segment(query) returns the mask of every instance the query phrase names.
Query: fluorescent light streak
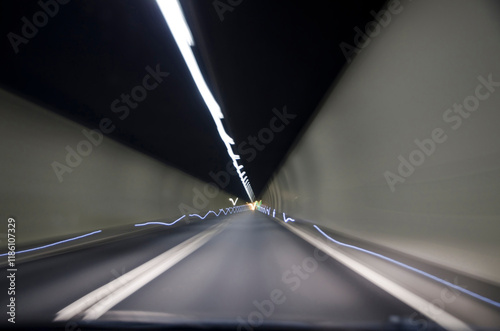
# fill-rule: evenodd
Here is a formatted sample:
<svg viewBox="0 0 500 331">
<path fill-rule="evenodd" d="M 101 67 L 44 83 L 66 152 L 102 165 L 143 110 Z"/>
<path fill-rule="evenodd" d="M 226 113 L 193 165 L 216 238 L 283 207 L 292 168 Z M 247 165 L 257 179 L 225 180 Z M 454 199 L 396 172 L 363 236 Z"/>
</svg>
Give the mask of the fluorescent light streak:
<svg viewBox="0 0 500 331">
<path fill-rule="evenodd" d="M 283 215 L 283 219 L 286 224 L 288 221 L 295 222 L 295 220 L 291 218 L 286 218 L 286 216 L 284 212 Z"/>
<path fill-rule="evenodd" d="M 237 200 L 234 200 L 231 198 L 228 199 L 232 202 L 233 206 L 235 206 L 238 200 L 238 198 L 235 199 Z"/>
<path fill-rule="evenodd" d="M 273 209 L 273 217 L 275 217 L 275 209 Z"/>
<path fill-rule="evenodd" d="M 42 246 L 24 250 L 19 251 L 15 251 L 15 254 L 18 254 L 27 252 L 34 251 L 50 247 L 64 243 L 71 241 L 77 240 L 94 234 L 102 232 L 102 230 L 98 230 L 87 234 L 75 237 L 60 241 L 50 244 Z M 3 254 L 0 254 L 0 256 L 5 256 L 9 254 L 7 253 Z"/>
<path fill-rule="evenodd" d="M 238 164 L 240 156 L 235 154 L 231 145 L 234 145 L 234 141 L 226 132 L 221 119 L 224 118 L 220 107 L 208 87 L 199 67 L 191 47 L 194 46 L 194 41 L 188 25 L 183 14 L 182 9 L 178 0 L 157 0 L 158 5 L 175 40 L 193 78 L 195 83 L 213 118 L 220 136 L 226 146 L 229 155 L 245 189 L 251 201 L 255 198 L 250 182 L 245 182 L 244 175 L 242 171 L 243 166 Z"/>
<path fill-rule="evenodd" d="M 371 251 L 352 245 L 343 243 L 334 239 L 329 236 L 316 225 L 313 226 L 325 237 L 331 241 L 341 246 L 350 248 L 372 255 L 407 269 L 417 273 L 440 283 L 444 285 L 452 288 L 469 295 L 475 298 L 492 305 L 500 308 L 500 303 L 480 295 L 476 293 L 449 282 L 419 269 L 415 268 L 403 263 L 385 256 L 381 254 Z"/>
<path fill-rule="evenodd" d="M 149 222 L 137 224 L 135 224 L 136 227 L 140 226 L 151 225 L 161 225 L 170 226 L 174 224 L 183 219 L 186 215 L 183 215 L 183 216 L 179 218 L 173 222 L 169 223 L 157 222 Z"/>
</svg>

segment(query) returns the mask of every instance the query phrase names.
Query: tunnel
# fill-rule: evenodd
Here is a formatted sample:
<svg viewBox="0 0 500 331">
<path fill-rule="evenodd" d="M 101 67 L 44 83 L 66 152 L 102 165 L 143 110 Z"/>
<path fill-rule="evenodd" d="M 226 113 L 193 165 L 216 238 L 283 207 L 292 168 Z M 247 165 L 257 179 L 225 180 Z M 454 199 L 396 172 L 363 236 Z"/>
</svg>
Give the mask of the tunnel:
<svg viewBox="0 0 500 331">
<path fill-rule="evenodd" d="M 10 0 L 0 2 L 1 51 L 0 92 L 0 218 L 0 245 L 2 329 L 57 330 L 458 330 L 500 330 L 500 34 L 500 4 L 492 0 L 387 1 L 267 0 Z"/>
</svg>

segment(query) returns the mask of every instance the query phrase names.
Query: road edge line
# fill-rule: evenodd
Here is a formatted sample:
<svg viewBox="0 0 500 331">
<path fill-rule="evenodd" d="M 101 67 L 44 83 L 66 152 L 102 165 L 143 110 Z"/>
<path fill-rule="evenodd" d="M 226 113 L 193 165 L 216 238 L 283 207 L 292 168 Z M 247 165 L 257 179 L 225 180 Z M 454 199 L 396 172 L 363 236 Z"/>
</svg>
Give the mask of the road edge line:
<svg viewBox="0 0 500 331">
<path fill-rule="evenodd" d="M 422 308 L 433 304 L 375 271 L 371 269 L 317 238 L 303 230 L 284 223 L 280 221 L 276 221 L 280 224 L 295 234 L 327 254 L 334 259 L 355 272 L 383 290 L 427 317 L 446 329 L 452 330 L 469 331 L 474 330 L 464 322 L 443 310 L 437 315 L 430 314 Z"/>
</svg>

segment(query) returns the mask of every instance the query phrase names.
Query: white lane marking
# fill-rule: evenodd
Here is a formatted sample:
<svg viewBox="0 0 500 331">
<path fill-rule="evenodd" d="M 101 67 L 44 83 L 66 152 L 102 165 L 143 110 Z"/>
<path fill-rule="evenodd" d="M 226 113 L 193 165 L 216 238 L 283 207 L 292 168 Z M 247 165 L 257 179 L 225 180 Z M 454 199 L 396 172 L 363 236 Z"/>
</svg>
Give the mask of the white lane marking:
<svg viewBox="0 0 500 331">
<path fill-rule="evenodd" d="M 311 244 L 329 255 L 333 258 L 374 284 L 406 304 L 424 315 L 446 329 L 452 330 L 473 331 L 470 327 L 462 321 L 442 310 L 439 314 L 431 314 L 424 308 L 432 304 L 406 289 L 398 284 L 351 258 L 303 230 L 294 227 L 288 224 L 280 222 L 279 223 Z"/>
<path fill-rule="evenodd" d="M 84 314 L 84 319 L 96 319 L 112 307 L 136 291 L 161 274 L 206 243 L 214 236 L 221 231 L 226 222 L 213 226 L 207 230 L 187 240 L 147 262 L 134 269 L 105 285 L 91 292 L 59 311 L 56 315 L 54 321 L 65 321 L 74 317 L 79 314 Z"/>
<path fill-rule="evenodd" d="M 356 246 L 344 243 L 337 240 L 329 236 L 322 230 L 316 225 L 313 227 L 326 238 L 330 241 L 338 245 L 362 252 L 373 256 L 404 268 L 440 283 L 446 286 L 457 290 L 463 293 L 473 297 L 484 302 L 497 307 L 500 307 L 500 302 L 495 301 L 483 296 L 440 278 L 426 272 L 417 268 L 411 266 L 378 253 Z"/>
</svg>

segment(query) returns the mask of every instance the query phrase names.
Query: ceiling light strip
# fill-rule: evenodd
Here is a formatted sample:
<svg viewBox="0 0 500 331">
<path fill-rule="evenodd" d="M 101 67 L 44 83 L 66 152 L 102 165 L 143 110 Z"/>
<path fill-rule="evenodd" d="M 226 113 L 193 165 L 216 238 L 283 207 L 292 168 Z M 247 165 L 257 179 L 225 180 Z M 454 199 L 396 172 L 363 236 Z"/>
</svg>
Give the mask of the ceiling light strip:
<svg viewBox="0 0 500 331">
<path fill-rule="evenodd" d="M 213 118 L 220 136 L 226 146 L 229 155 L 250 200 L 254 201 L 254 194 L 251 186 L 247 178 L 242 170 L 244 166 L 237 164 L 240 156 L 234 153 L 231 145 L 234 145 L 234 141 L 226 132 L 221 119 L 224 119 L 221 109 L 208 87 L 199 67 L 191 48 L 194 44 L 193 38 L 184 16 L 182 9 L 178 0 L 156 0 L 161 11 L 185 61 L 198 89 L 208 108 Z"/>
</svg>

